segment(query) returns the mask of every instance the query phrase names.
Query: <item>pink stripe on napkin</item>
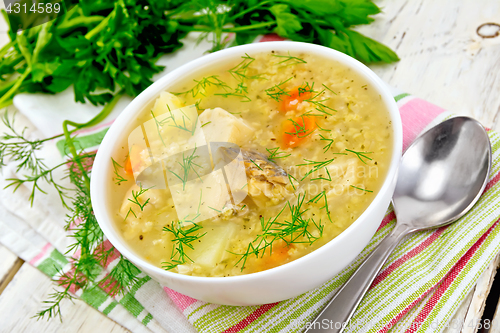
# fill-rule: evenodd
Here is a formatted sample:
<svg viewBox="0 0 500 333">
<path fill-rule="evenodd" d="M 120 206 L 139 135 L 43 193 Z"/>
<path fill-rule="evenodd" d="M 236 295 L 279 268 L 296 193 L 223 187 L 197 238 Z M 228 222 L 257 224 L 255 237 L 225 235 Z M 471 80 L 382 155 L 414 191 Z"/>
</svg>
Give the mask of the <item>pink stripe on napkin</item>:
<svg viewBox="0 0 500 333">
<path fill-rule="evenodd" d="M 183 311 L 188 307 L 198 301 L 195 299 L 177 292 L 169 288 L 165 287 L 163 287 L 165 292 L 167 293 L 167 294 L 181 311 Z"/>
<path fill-rule="evenodd" d="M 424 100 L 418 98 L 414 98 L 399 108 L 402 122 L 403 132 L 403 150 L 405 150 L 410 144 L 437 116 L 445 111 L 445 110 Z"/>
<path fill-rule="evenodd" d="M 463 269 L 489 235 L 493 229 L 497 226 L 500 220 L 497 220 L 489 229 L 472 247 L 458 262 L 448 274 L 443 281 L 439 286 L 437 290 L 432 296 L 424 307 L 417 316 L 413 322 L 417 325 L 413 325 L 404 333 L 413 333 L 417 331 L 439 301 L 445 292 Z"/>
<path fill-rule="evenodd" d="M 378 274 L 371 286 L 370 289 L 374 288 L 376 285 L 382 281 L 405 262 L 410 259 L 414 257 L 420 253 L 428 247 L 437 239 L 438 239 L 447 227 L 442 227 L 433 232 L 430 236 L 417 246 L 412 249 L 390 265 L 384 270 Z"/>
<path fill-rule="evenodd" d="M 36 256 L 29 261 L 29 264 L 33 265 L 31 266 L 36 266 L 36 264 L 41 258 L 45 256 L 49 249 L 53 249 L 51 243 L 47 243 Z"/>
<path fill-rule="evenodd" d="M 265 313 L 278 304 L 280 303 L 278 302 L 274 303 L 272 303 L 263 305 L 258 308 L 245 318 L 233 326 L 229 328 L 222 332 L 223 333 L 236 333 L 243 329 L 249 325 Z"/>
</svg>

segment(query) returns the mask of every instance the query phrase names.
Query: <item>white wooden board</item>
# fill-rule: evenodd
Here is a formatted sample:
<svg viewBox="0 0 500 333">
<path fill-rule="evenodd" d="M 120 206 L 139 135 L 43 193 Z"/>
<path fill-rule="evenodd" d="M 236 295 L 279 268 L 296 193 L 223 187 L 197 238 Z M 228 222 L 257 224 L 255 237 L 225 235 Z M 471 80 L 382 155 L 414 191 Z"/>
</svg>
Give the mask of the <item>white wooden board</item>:
<svg viewBox="0 0 500 333">
<path fill-rule="evenodd" d="M 51 280 L 46 276 L 35 268 L 27 264 L 23 264 L 19 271 L 0 296 L 0 332 L 34 332 L 38 333 L 51 332 L 71 333 L 76 332 L 105 332 L 122 333 L 128 331 L 82 301 L 76 299 L 74 303 L 68 300 L 64 301 L 62 306 L 63 320 L 61 323 L 57 317 L 49 321 L 43 320 L 37 320 L 32 318 L 36 313 L 42 309 L 42 301 L 47 300 L 49 295 L 53 290 L 53 286 Z"/>
</svg>

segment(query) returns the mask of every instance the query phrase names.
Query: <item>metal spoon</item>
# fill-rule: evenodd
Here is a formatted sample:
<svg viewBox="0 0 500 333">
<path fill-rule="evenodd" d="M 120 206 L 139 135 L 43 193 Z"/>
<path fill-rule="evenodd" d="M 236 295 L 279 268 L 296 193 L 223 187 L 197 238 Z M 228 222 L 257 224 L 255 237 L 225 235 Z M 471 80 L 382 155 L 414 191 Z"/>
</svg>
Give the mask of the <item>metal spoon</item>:
<svg viewBox="0 0 500 333">
<path fill-rule="evenodd" d="M 485 188 L 491 167 L 491 146 L 486 131 L 480 123 L 468 117 L 455 117 L 441 123 L 417 138 L 404 154 L 401 161 L 397 183 L 392 202 L 397 219 L 397 224 L 393 230 L 367 258 L 317 317 L 306 332 L 337 333 L 342 332 L 381 268 L 398 243 L 408 234 L 416 231 L 443 226 L 456 220 L 468 212 L 477 201 Z M 324 319 L 328 321 L 327 329 L 321 327 Z"/>
</svg>

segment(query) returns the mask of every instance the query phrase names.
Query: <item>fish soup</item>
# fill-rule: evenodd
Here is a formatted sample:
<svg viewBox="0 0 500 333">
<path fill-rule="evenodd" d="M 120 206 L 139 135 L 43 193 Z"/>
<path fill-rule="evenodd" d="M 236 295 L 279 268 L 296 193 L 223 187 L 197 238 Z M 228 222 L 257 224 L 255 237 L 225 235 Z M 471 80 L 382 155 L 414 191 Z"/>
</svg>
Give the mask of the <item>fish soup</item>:
<svg viewBox="0 0 500 333">
<path fill-rule="evenodd" d="M 136 253 L 149 262 L 170 271 L 188 275 L 214 277 L 242 275 L 270 269 L 304 256 L 332 240 L 353 223 L 369 205 L 384 181 L 391 160 L 393 132 L 389 115 L 378 93 L 356 73 L 342 64 L 313 55 L 267 52 L 250 56 L 246 54 L 236 61 L 198 76 L 189 78 L 163 92 L 137 117 L 135 127 L 121 147 L 113 156 L 112 197 L 115 204 L 115 222 L 124 239 Z"/>
</svg>

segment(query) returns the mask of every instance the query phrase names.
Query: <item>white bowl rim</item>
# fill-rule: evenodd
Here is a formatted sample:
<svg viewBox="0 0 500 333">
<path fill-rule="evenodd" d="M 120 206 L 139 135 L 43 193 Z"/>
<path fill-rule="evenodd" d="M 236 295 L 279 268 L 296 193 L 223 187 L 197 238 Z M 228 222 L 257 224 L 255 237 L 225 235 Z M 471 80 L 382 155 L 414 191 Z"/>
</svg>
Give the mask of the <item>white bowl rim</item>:
<svg viewBox="0 0 500 333">
<path fill-rule="evenodd" d="M 98 150 L 93 166 L 91 180 L 91 198 L 95 216 L 104 234 L 117 250 L 125 257 L 130 260 L 142 270 L 142 267 L 157 274 L 175 279 L 213 285 L 240 282 L 262 278 L 275 274 L 279 271 L 289 269 L 293 266 L 297 266 L 310 257 L 320 255 L 349 235 L 363 219 L 369 216 L 382 199 L 384 193 L 390 190 L 392 183 L 396 178 L 402 151 L 402 125 L 398 107 L 386 84 L 373 72 L 366 66 L 352 57 L 330 48 L 314 44 L 299 42 L 283 41 L 256 43 L 237 46 L 200 57 L 179 67 L 162 77 L 147 88 L 140 94 L 124 109 L 111 126 L 105 136 Z M 162 269 L 148 262 L 140 257 L 121 240 L 115 236 L 116 231 L 112 226 L 113 221 L 103 222 L 107 215 L 102 187 L 109 183 L 104 179 L 105 171 L 113 152 L 112 147 L 121 133 L 121 129 L 126 126 L 129 120 L 171 83 L 177 81 L 176 77 L 185 77 L 185 73 L 192 72 L 194 68 L 220 62 L 220 58 L 234 58 L 248 53 L 255 54 L 273 50 L 280 51 L 301 52 L 305 53 L 310 52 L 322 57 L 339 62 L 352 68 L 359 74 L 372 83 L 379 93 L 389 113 L 393 129 L 393 150 L 389 167 L 385 179 L 376 196 L 363 213 L 346 229 L 342 233 L 319 248 L 304 256 L 283 265 L 264 271 L 236 276 L 218 277 L 205 277 L 184 275 Z"/>
</svg>

